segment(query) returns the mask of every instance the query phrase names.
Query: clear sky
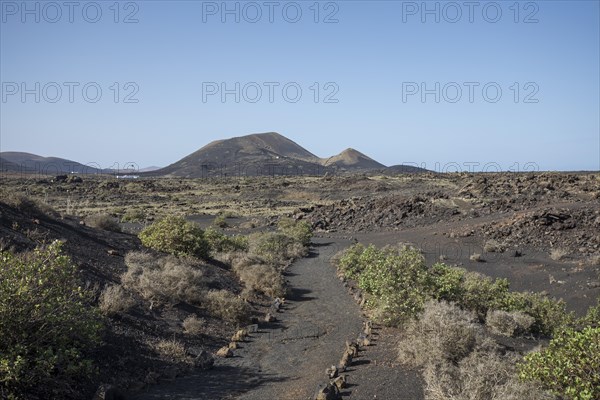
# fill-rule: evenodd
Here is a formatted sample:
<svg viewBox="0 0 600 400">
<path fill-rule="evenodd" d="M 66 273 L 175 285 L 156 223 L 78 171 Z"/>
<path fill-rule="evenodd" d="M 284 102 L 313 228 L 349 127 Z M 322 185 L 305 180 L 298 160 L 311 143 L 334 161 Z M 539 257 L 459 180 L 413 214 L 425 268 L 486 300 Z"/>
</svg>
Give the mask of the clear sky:
<svg viewBox="0 0 600 400">
<path fill-rule="evenodd" d="M 599 1 L 476 2 L 396 1 L 229 1 L 225 2 L 181 1 L 84 1 L 1 1 L 0 79 L 2 83 L 0 150 L 61 157 L 108 167 L 133 162 L 140 166 L 166 166 L 213 140 L 275 130 L 323 158 L 351 146 L 387 165 L 407 163 L 437 170 L 521 170 L 535 167 L 544 170 L 600 170 Z"/>
</svg>

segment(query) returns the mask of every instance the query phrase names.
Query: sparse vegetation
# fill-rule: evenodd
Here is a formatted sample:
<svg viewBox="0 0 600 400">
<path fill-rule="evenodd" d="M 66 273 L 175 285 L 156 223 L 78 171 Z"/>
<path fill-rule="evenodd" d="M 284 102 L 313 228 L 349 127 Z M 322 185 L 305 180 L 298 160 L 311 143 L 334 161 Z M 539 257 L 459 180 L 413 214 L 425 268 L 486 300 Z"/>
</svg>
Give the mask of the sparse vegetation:
<svg viewBox="0 0 600 400">
<path fill-rule="evenodd" d="M 487 252 L 503 252 L 504 250 L 503 246 L 497 241 L 495 240 L 489 240 L 485 242 L 484 247 L 484 251 Z"/>
<path fill-rule="evenodd" d="M 202 263 L 189 258 L 178 258 L 174 256 L 168 256 L 158 257 L 149 253 L 141 252 L 129 252 L 124 259 L 128 269 L 122 276 L 122 283 L 125 288 L 136 292 L 144 299 L 155 302 L 169 303 L 181 301 L 193 304 L 201 304 L 207 288 L 208 281 Z"/>
<path fill-rule="evenodd" d="M 139 237 L 143 245 L 150 248 L 178 256 L 192 256 L 205 259 L 209 258 L 210 246 L 204 236 L 204 232 L 195 224 L 186 220 L 182 217 L 170 215 L 152 224 L 140 232 Z"/>
<path fill-rule="evenodd" d="M 468 258 L 472 261 L 479 262 L 484 262 L 485 260 L 481 254 L 479 253 L 474 253 Z"/>
<path fill-rule="evenodd" d="M 190 335 L 196 335 L 202 332 L 206 322 L 202 319 L 194 315 L 190 315 L 183 320 L 182 325 L 184 333 Z"/>
<path fill-rule="evenodd" d="M 107 285 L 100 295 L 99 302 L 99 307 L 102 312 L 107 315 L 113 315 L 122 312 L 126 312 L 132 308 L 135 304 L 135 300 L 131 296 L 121 285 Z"/>
<path fill-rule="evenodd" d="M 398 326 L 405 320 L 416 317 L 422 310 L 423 304 L 430 298 L 442 301 L 454 302 L 464 309 L 475 312 L 480 320 L 484 321 L 489 310 L 500 310 L 508 312 L 521 312 L 535 318 L 530 331 L 538 334 L 551 335 L 553 331 L 572 322 L 573 316 L 566 311 L 564 302 L 550 299 L 540 294 L 511 292 L 507 279 L 493 279 L 477 272 L 468 272 L 461 268 L 448 266 L 442 263 L 436 263 L 428 269 L 419 251 L 409 247 L 398 249 L 388 248 L 378 249 L 373 246 L 364 247 L 360 244 L 356 244 L 345 251 L 339 258 L 337 264 L 343 274 L 357 281 L 358 285 L 368 294 L 367 305 L 377 308 L 376 317 L 385 324 Z"/>
<path fill-rule="evenodd" d="M 226 220 L 225 216 L 222 214 L 218 214 L 213 221 L 212 225 L 215 227 L 222 228 L 227 228 L 229 225 Z"/>
<path fill-rule="evenodd" d="M 398 347 L 399 360 L 403 363 L 422 368 L 426 386 L 426 400 L 469 399 L 483 400 L 492 399 L 551 399 L 534 384 L 520 383 L 516 370 L 516 363 L 520 357 L 516 352 L 504 351 L 485 335 L 476 314 L 462 310 L 457 305 L 428 300 L 420 317 L 410 322 L 404 332 Z"/>
<path fill-rule="evenodd" d="M 555 248 L 551 250 L 550 254 L 550 258 L 555 261 L 559 261 L 564 259 L 568 254 L 568 250 L 561 248 Z"/>
<path fill-rule="evenodd" d="M 0 398 L 31 398 L 53 392 L 58 397 L 73 397 L 73 389 L 93 376 L 95 368 L 88 352 L 99 345 L 102 326 L 98 314 L 89 304 L 90 296 L 81 289 L 76 266 L 62 252 L 60 242 L 55 242 L 44 248 L 39 248 L 31 253 L 17 256 L 7 252 L 0 253 Z"/>
<path fill-rule="evenodd" d="M 238 276 L 248 290 L 262 293 L 272 298 L 284 296 L 285 292 L 284 284 L 285 283 L 280 271 L 275 266 L 268 264 L 253 264 L 238 269 Z"/>
<path fill-rule="evenodd" d="M 30 216 L 51 216 L 55 217 L 59 214 L 51 206 L 30 196 L 19 194 L 12 192 L 3 193 L 2 202 Z"/>
<path fill-rule="evenodd" d="M 140 209 L 134 208 L 130 208 L 125 212 L 121 218 L 121 222 L 141 222 L 145 221 L 146 217 L 146 215 L 144 211 Z"/>
<path fill-rule="evenodd" d="M 510 337 L 515 335 L 528 333 L 535 321 L 534 318 L 520 311 L 510 312 L 499 310 L 488 310 L 486 318 L 486 326 L 493 332 Z"/>
<path fill-rule="evenodd" d="M 450 262 L 464 263 L 470 271 L 487 264 L 468 263 L 471 252 L 481 253 L 485 258 L 491 257 L 490 272 L 508 263 L 515 268 L 501 270 L 509 279 L 522 279 L 525 288 L 538 273 L 530 273 L 539 266 L 528 262 L 543 252 L 548 256 L 552 248 L 566 249 L 562 260 L 573 262 L 565 266 L 558 261 L 544 264 L 544 276 L 556 276 L 551 286 L 546 279 L 536 285 L 546 285 L 549 293 L 569 293 L 570 308 L 578 311 L 597 290 L 598 236 L 594 229 L 598 216 L 593 202 L 586 200 L 597 192 L 598 174 L 421 175 L 417 181 L 411 176 L 391 177 L 384 182 L 376 176 L 330 175 L 328 178 L 210 178 L 201 180 L 187 178 L 117 180 L 113 178 L 89 176 L 78 186 L 44 179 L 5 180 L 0 190 L 3 203 L 13 184 L 15 193 L 27 193 L 41 203 L 40 208 L 50 203 L 64 215 L 59 222 L 36 211 L 21 211 L 17 208 L 0 207 L 0 248 L 24 251 L 37 243 L 47 243 L 56 237 L 64 237 L 77 265 L 83 266 L 87 287 L 106 288 L 97 298 L 102 314 L 117 317 L 105 320 L 108 329 L 118 328 L 105 338 L 109 342 L 106 351 L 91 353 L 100 365 L 112 365 L 115 360 L 129 369 L 108 368 L 119 373 L 125 381 L 141 382 L 150 368 L 160 374 L 175 362 L 176 351 L 148 352 L 159 340 L 176 341 L 195 355 L 202 348 L 210 352 L 212 341 L 204 341 L 204 334 L 216 339 L 229 339 L 233 325 L 244 325 L 248 314 L 237 310 L 245 308 L 254 315 L 268 321 L 280 316 L 273 312 L 268 318 L 254 313 L 273 303 L 265 297 L 287 297 L 282 273 L 294 257 L 306 254 L 306 243 L 291 225 L 298 223 L 340 236 L 426 226 L 434 245 L 452 242 L 468 248 L 478 242 L 484 249 L 459 254 L 454 247 L 427 247 L 427 254 L 439 251 L 440 262 L 413 273 L 399 262 L 377 254 L 363 255 L 360 246 L 353 248 L 357 262 L 345 264 L 347 284 L 364 288 L 353 295 L 374 318 L 401 329 L 392 331 L 399 335 L 427 312 L 430 301 L 457 308 L 449 313 L 458 318 L 456 309 L 468 314 L 468 325 L 476 331 L 475 344 L 469 352 L 460 352 L 463 342 L 445 359 L 423 362 L 427 399 L 542 399 L 538 386 L 550 387 L 531 375 L 519 380 L 515 366 L 522 356 L 510 349 L 521 349 L 539 338 L 542 344 L 567 328 L 582 333 L 587 327 L 599 327 L 600 307 L 591 308 L 587 317 L 576 320 L 565 310 L 565 304 L 542 294 L 511 292 L 507 280 L 492 278 L 449 265 Z M 164 215 L 214 215 L 217 210 L 233 209 L 240 219 L 226 231 L 215 226 L 203 230 L 203 237 L 215 261 L 203 262 L 180 254 L 172 258 L 195 267 L 183 274 L 174 268 L 168 273 L 161 260 L 166 256 L 152 251 L 148 271 L 132 276 L 134 285 L 120 288 L 112 282 L 118 282 L 123 260 L 119 255 L 138 247 L 137 242 L 126 235 L 115 235 L 78 226 L 79 218 L 71 218 L 74 206 L 78 216 L 102 214 L 121 217 L 121 222 L 152 222 Z M 336 300 L 321 294 L 322 287 L 301 286 L 316 291 L 304 298 L 322 304 Z M 392 271 L 389 276 L 376 276 L 377 269 L 368 270 L 365 263 L 371 258 Z M 440 355 L 443 341 L 428 330 L 427 334 L 439 341 L 421 348 Z M 131 347 L 118 352 L 123 343 L 114 339 L 124 332 L 131 335 Z M 371 389 L 358 368 L 352 382 L 361 385 L 361 391 Z M 552 186 L 558 189 L 542 196 L 532 195 L 553 178 Z M 547 361 L 538 364 L 539 370 L 569 371 Z M 384 351 L 390 343 L 386 335 L 377 337 L 373 341 Z M 201 270 L 197 284 L 188 284 L 187 272 Z M 251 237 L 236 234 L 237 229 L 262 228 Z M 63 384 L 58 373 L 44 386 L 52 389 Z M 293 215 L 293 219 L 280 218 L 277 231 L 271 231 L 276 216 Z M 554 207 L 553 201 L 571 202 L 568 196 L 577 201 L 571 205 Z M 554 389 L 561 398 L 570 399 L 563 386 Z M 396 234 L 377 233 L 378 240 L 389 240 Z M 127 312 L 127 301 L 136 300 L 135 312 Z M 75 390 L 85 377 L 68 380 Z M 450 338 L 459 322 L 448 322 Z M 146 322 L 150 316 L 156 328 L 148 332 Z M 346 302 L 321 309 L 324 315 Z M 102 382 L 109 382 L 105 367 L 100 370 Z M 300 263 L 298 273 L 314 272 Z M 564 356 L 562 364 L 580 365 Z M 504 257 L 489 255 L 509 248 Z M 228 211 L 217 214 L 230 223 Z M 483 225 L 472 225 L 471 220 L 481 218 Z M 527 255 L 523 258 L 507 258 L 514 253 Z M 119 253 L 107 253 L 107 243 Z M 294 314 L 294 302 L 284 312 Z M 0 399 L 7 393 L 1 381 Z M 396 256 L 400 248 L 385 250 Z M 32 210 L 26 203 L 19 205 L 23 210 Z M 248 345 L 249 357 L 257 350 Z M 457 188 L 466 193 L 455 198 Z M 45 392 L 36 398 L 52 398 Z M 380 300 L 379 294 L 392 293 Z M 293 284 L 299 278 L 289 275 Z M 444 224 L 452 221 L 451 231 Z M 499 338 L 496 333 L 514 338 Z"/>
<path fill-rule="evenodd" d="M 424 368 L 428 399 L 468 398 L 473 399 L 506 398 L 551 399 L 540 387 L 552 390 L 556 394 L 571 399 L 585 400 L 598 398 L 600 374 L 600 317 L 600 305 L 591 308 L 585 317 L 578 320 L 566 311 L 564 302 L 552 300 L 541 294 L 510 292 L 507 279 L 492 279 L 481 274 L 438 263 L 428 269 L 412 249 L 377 248 L 358 244 L 338 256 L 337 263 L 340 271 L 357 282 L 360 288 L 369 294 L 367 305 L 400 300 L 399 304 L 410 304 L 414 307 L 384 307 L 384 313 L 373 313 L 383 322 L 398 326 L 406 325 L 399 347 L 399 358 L 404 363 Z M 483 320 L 492 332 L 507 336 L 513 336 L 530 332 L 553 337 L 549 349 L 529 354 L 519 368 L 521 378 L 536 381 L 532 383 L 518 381 L 517 364 L 521 358 L 518 353 L 503 350 L 486 336 L 481 324 Z M 393 290 L 394 296 L 388 295 L 387 290 Z M 406 278 L 410 284 L 402 284 Z"/>
<path fill-rule="evenodd" d="M 309 246 L 312 236 L 312 230 L 311 226 L 308 222 L 304 221 L 295 221 L 290 218 L 281 218 L 278 223 L 278 230 L 285 235 L 304 246 Z"/>
<path fill-rule="evenodd" d="M 210 247 L 212 252 L 219 253 L 241 251 L 248 251 L 248 238 L 241 235 L 229 236 L 212 227 L 208 227 L 204 232 L 204 237 Z"/>
<path fill-rule="evenodd" d="M 561 332 L 551 340 L 548 348 L 528 354 L 525 358 L 523 363 L 519 366 L 521 379 L 532 380 L 539 382 L 546 388 L 557 394 L 573 400 L 591 400 L 600 398 L 600 328 L 588 326 L 581 330 L 567 329 Z"/>
<path fill-rule="evenodd" d="M 226 290 L 210 290 L 206 296 L 206 305 L 211 314 L 224 320 L 236 323 L 242 323 L 247 322 L 249 314 L 249 307 L 241 298 Z"/>
<path fill-rule="evenodd" d="M 96 214 L 88 216 L 84 219 L 86 225 L 99 229 L 115 232 L 121 232 L 121 227 L 117 221 L 111 216 L 107 214 Z"/>
<path fill-rule="evenodd" d="M 191 359 L 187 356 L 185 347 L 183 343 L 175 339 L 161 339 L 151 345 L 154 350 L 161 355 L 172 361 L 182 363 L 191 363 Z"/>
</svg>

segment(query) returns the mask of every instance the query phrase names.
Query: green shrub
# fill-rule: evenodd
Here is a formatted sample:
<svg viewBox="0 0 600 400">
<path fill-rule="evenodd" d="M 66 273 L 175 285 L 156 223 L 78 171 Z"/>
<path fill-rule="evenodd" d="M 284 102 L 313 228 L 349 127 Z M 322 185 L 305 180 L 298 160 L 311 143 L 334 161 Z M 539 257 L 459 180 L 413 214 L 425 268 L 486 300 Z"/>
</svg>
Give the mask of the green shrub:
<svg viewBox="0 0 600 400">
<path fill-rule="evenodd" d="M 456 267 L 451 267 L 441 263 L 435 263 L 429 270 L 429 275 L 427 281 L 428 290 L 433 298 L 437 300 L 444 300 L 450 302 L 459 302 L 464 293 L 463 283 L 466 272 L 464 269 Z"/>
<path fill-rule="evenodd" d="M 587 327 L 580 331 L 572 329 L 567 329 L 557 334 L 546 349 L 526 355 L 523 362 L 519 366 L 521 379 L 538 381 L 546 388 L 558 395 L 574 400 L 594 400 L 600 398 L 600 328 Z"/>
<path fill-rule="evenodd" d="M 476 272 L 466 272 L 462 284 L 462 293 L 457 303 L 462 307 L 469 310 L 475 311 L 483 321 L 489 309 L 498 309 L 502 300 L 509 291 L 509 284 L 507 279 L 494 279 Z"/>
<path fill-rule="evenodd" d="M 204 237 L 204 232 L 194 223 L 187 221 L 184 217 L 170 215 L 154 223 L 143 230 L 139 233 L 139 237 L 143 245 L 150 248 L 179 256 L 189 255 L 205 259 L 209 258 L 210 245 Z"/>
<path fill-rule="evenodd" d="M 248 251 L 248 237 L 240 235 L 232 236 L 225 235 L 225 234 L 212 227 L 208 227 L 204 232 L 204 237 L 213 252 L 219 253 L 237 251 Z"/>
<path fill-rule="evenodd" d="M 600 296 L 597 300 L 597 304 L 596 305 L 589 308 L 586 314 L 586 315 L 581 322 L 585 325 L 593 327 L 600 328 Z"/>
<path fill-rule="evenodd" d="M 281 233 L 273 232 L 267 232 L 265 233 L 256 233 L 249 236 L 249 252 L 262 258 L 267 262 L 273 264 L 282 264 L 288 257 L 288 250 L 294 244 L 293 239 L 288 236 Z"/>
<path fill-rule="evenodd" d="M 439 301 L 453 302 L 464 309 L 476 312 L 480 320 L 484 321 L 489 310 L 496 310 L 510 312 L 520 312 L 532 317 L 536 320 L 530 328 L 530 332 L 547 335 L 562 327 L 572 325 L 574 320 L 572 314 L 567 313 L 564 302 L 551 299 L 544 295 L 540 294 L 510 292 L 508 279 L 494 279 L 476 272 L 469 272 L 462 268 L 448 266 L 442 263 L 437 263 L 427 269 L 420 253 L 412 247 L 379 249 L 372 245 L 355 244 L 336 257 L 337 268 L 347 277 L 357 281 L 360 288 L 370 295 L 367 304 L 376 309 L 379 316 L 389 324 L 398 324 L 408 317 L 414 317 L 419 311 L 426 300 L 432 298 Z"/>
<path fill-rule="evenodd" d="M 360 257 L 366 249 L 364 245 L 357 243 L 349 248 L 342 252 L 337 261 L 337 266 L 342 272 L 345 276 L 351 279 L 357 279 L 360 274 L 364 269 L 364 265 L 361 261 Z M 375 249 L 371 244 L 372 251 Z"/>
<path fill-rule="evenodd" d="M 563 327 L 574 324 L 574 316 L 566 311 L 566 304 L 561 300 L 556 300 L 549 298 L 545 295 L 540 293 L 516 292 L 507 292 L 498 308 L 507 311 L 520 311 L 528 314 L 533 317 L 535 321 L 531 328 L 532 332 L 548 336 Z"/>
<path fill-rule="evenodd" d="M 278 221 L 278 231 L 291 238 L 295 241 L 305 246 L 309 246 L 311 241 L 312 235 L 312 227 L 308 222 L 304 221 L 296 221 L 289 218 L 285 218 Z"/>
<path fill-rule="evenodd" d="M 417 249 L 410 247 L 378 249 L 371 245 L 365 248 L 358 245 L 351 248 L 348 257 L 343 256 L 340 263 L 357 281 L 360 288 L 364 290 L 368 295 L 367 305 L 375 310 L 375 317 L 386 325 L 397 326 L 407 319 L 415 316 L 420 312 L 427 297 L 424 289 L 427 276 L 427 270 L 424 258 Z"/>
<path fill-rule="evenodd" d="M 61 243 L 55 242 L 45 248 L 37 249 L 31 253 L 17 256 L 7 252 L 0 253 L 0 398 L 12 398 L 49 397 L 62 398 L 72 394 L 72 387 L 89 379 L 95 371 L 92 360 L 85 355 L 99 345 L 101 326 L 98 311 L 89 305 L 90 297 L 81 287 L 77 277 L 77 267 L 61 252 Z"/>
</svg>

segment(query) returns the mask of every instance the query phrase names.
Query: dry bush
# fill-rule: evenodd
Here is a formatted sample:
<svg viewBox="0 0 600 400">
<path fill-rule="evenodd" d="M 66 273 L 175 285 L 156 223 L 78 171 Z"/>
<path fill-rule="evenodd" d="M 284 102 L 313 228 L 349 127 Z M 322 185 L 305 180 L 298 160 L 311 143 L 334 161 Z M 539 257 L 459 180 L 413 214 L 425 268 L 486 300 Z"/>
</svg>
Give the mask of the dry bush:
<svg viewBox="0 0 600 400">
<path fill-rule="evenodd" d="M 245 293 L 259 292 L 271 297 L 280 297 L 285 295 L 285 282 L 279 268 L 266 261 L 261 257 L 253 254 L 238 253 L 231 254 L 227 257 L 230 261 L 233 270 L 245 287 Z"/>
<path fill-rule="evenodd" d="M 297 259 L 305 257 L 309 254 L 309 248 L 304 245 L 303 244 L 298 242 L 295 242 L 286 247 L 286 258 L 291 259 Z"/>
<path fill-rule="evenodd" d="M 247 321 L 249 316 L 249 307 L 243 300 L 227 290 L 212 290 L 207 293 L 206 298 L 206 307 L 213 316 L 232 322 L 237 322 L 241 323 Z"/>
<path fill-rule="evenodd" d="M 165 340 L 163 339 L 158 341 L 151 344 L 151 348 L 162 356 L 176 362 L 188 363 L 192 361 L 187 355 L 185 347 L 183 343 L 175 339 Z"/>
<path fill-rule="evenodd" d="M 493 349 L 482 348 L 473 352 L 459 363 L 459 372 L 458 379 L 454 385 L 460 387 L 459 393 L 456 399 L 465 400 L 486 400 L 490 399 L 517 400 L 527 399 L 531 400 L 552 399 L 553 397 L 544 393 L 537 386 L 519 381 L 516 365 L 521 358 L 516 352 L 507 352 L 503 355 Z"/>
<path fill-rule="evenodd" d="M 497 241 L 495 240 L 489 240 L 485 242 L 484 247 L 484 251 L 487 252 L 503 252 L 504 250 L 503 246 Z"/>
<path fill-rule="evenodd" d="M 132 308 L 135 304 L 135 300 L 130 295 L 121 285 L 111 285 L 105 287 L 105 288 L 100 295 L 99 304 L 100 310 L 106 315 L 113 315 L 122 312 L 126 312 Z"/>
<path fill-rule="evenodd" d="M 428 301 L 420 320 L 411 323 L 399 345 L 399 360 L 414 366 L 423 367 L 423 374 L 426 385 L 424 397 L 428 400 L 470 400 L 507 399 L 511 400 L 532 399 L 551 399 L 534 385 L 521 382 L 518 378 L 516 364 L 520 357 L 517 353 L 504 351 L 490 338 L 484 336 L 484 332 L 480 324 L 476 322 L 475 314 L 462 310 L 455 305 L 443 302 Z"/>
<path fill-rule="evenodd" d="M 502 335 L 511 337 L 512 336 L 529 332 L 529 331 L 535 322 L 535 319 L 529 315 L 518 311 L 512 312 L 508 312 L 500 310 L 488 310 L 486 317 L 486 326 L 493 332 Z"/>
<path fill-rule="evenodd" d="M 233 271 L 238 275 L 246 268 L 253 265 L 260 264 L 265 264 L 268 262 L 261 257 L 255 254 L 249 253 L 251 254 L 240 252 L 228 253 L 227 259 L 228 258 L 232 267 Z"/>
<path fill-rule="evenodd" d="M 205 265 L 198 261 L 190 258 L 180 258 L 172 256 L 157 257 L 148 253 L 140 252 L 131 252 L 126 255 L 125 260 L 128 270 L 121 278 L 124 286 L 139 293 L 145 299 L 162 301 L 174 303 L 181 301 L 193 304 L 201 304 L 206 291 L 209 280 L 205 272 Z"/>
<path fill-rule="evenodd" d="M 482 327 L 474 321 L 478 320 L 474 313 L 465 311 L 453 304 L 430 300 L 425 305 L 424 310 L 419 319 L 409 324 L 399 344 L 399 361 L 415 366 L 421 366 L 446 360 L 456 362 L 470 353 L 482 337 Z"/>
<path fill-rule="evenodd" d="M 202 332 L 205 325 L 205 320 L 198 317 L 194 315 L 192 315 L 185 318 L 182 324 L 184 333 L 190 335 L 196 335 Z"/>
<path fill-rule="evenodd" d="M 425 399 L 430 400 L 440 400 L 457 399 L 460 392 L 460 372 L 458 366 L 448 362 L 439 361 L 426 364 L 422 374 L 425 381 Z"/>
<path fill-rule="evenodd" d="M 473 261 L 479 262 L 483 262 L 485 261 L 481 254 L 477 253 L 475 253 L 470 256 L 470 260 Z"/>
<path fill-rule="evenodd" d="M 266 264 L 255 264 L 246 267 L 240 270 L 238 275 L 241 281 L 248 290 L 259 292 L 271 297 L 282 297 L 285 293 L 284 285 L 285 283 L 283 277 L 276 267 Z"/>
<path fill-rule="evenodd" d="M 91 215 L 86 217 L 84 221 L 85 221 L 86 225 L 99 229 L 115 232 L 121 232 L 121 227 L 117 221 L 111 216 L 107 214 L 97 214 Z"/>
<path fill-rule="evenodd" d="M 550 254 L 550 258 L 555 261 L 559 261 L 563 259 L 568 253 L 568 250 L 561 248 L 555 248 L 551 250 Z"/>
</svg>

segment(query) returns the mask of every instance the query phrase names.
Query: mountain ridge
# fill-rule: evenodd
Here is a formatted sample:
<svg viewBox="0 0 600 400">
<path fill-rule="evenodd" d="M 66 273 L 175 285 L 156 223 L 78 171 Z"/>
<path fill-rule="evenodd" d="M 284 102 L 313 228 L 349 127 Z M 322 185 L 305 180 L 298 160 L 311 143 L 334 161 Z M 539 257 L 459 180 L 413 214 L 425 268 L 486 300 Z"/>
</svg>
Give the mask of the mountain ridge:
<svg viewBox="0 0 600 400">
<path fill-rule="evenodd" d="M 138 173 L 142 176 L 184 177 L 188 178 L 226 176 L 322 175 L 327 173 L 367 171 L 396 172 L 421 172 L 426 171 L 418 168 L 403 168 L 399 166 L 388 167 L 353 148 L 347 148 L 337 155 L 321 158 L 290 139 L 276 132 L 264 132 L 215 140 L 165 167 L 149 170 L 141 169 L 131 173 Z M 1 152 L 0 157 L 0 171 L 52 174 L 76 173 L 81 174 L 113 173 L 118 171 L 97 168 L 59 157 L 46 157 L 24 152 Z"/>
<path fill-rule="evenodd" d="M 30 173 L 37 173 L 45 175 L 74 173 L 79 174 L 90 174 L 105 173 L 108 171 L 68 159 L 57 157 L 47 157 L 25 152 L 8 151 L 6 152 L 0 152 L 0 171 L 7 172 Z"/>
</svg>

